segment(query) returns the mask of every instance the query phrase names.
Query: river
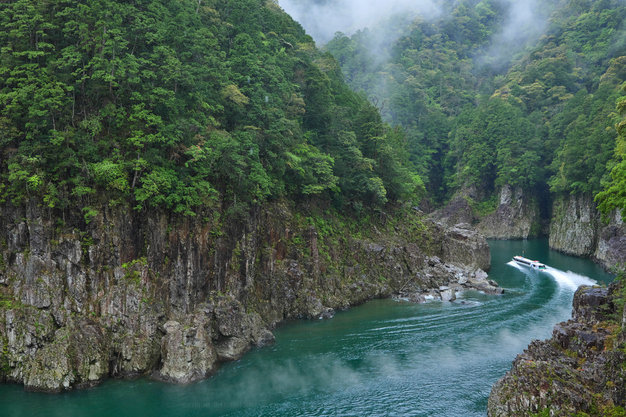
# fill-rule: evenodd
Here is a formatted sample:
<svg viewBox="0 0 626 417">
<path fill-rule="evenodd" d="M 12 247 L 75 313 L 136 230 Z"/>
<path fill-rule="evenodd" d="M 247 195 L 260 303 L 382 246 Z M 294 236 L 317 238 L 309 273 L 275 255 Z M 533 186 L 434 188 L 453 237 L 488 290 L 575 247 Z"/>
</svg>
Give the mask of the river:
<svg viewBox="0 0 626 417">
<path fill-rule="evenodd" d="M 14 384 L 0 384 L 0 414 L 4 416 L 205 416 L 365 416 L 486 416 L 487 400 L 492 384 L 509 370 L 513 359 L 534 339 L 549 338 L 554 324 L 570 318 L 573 294 L 579 284 L 607 284 L 615 278 L 590 261 L 566 256 L 549 250 L 547 239 L 524 241 L 491 241 L 492 268 L 488 275 L 507 291 L 502 296 L 490 296 L 474 291 L 467 291 L 454 303 L 429 302 L 421 305 L 395 300 L 375 300 L 345 312 L 340 312 L 331 320 L 299 321 L 288 323 L 275 330 L 275 345 L 253 350 L 238 361 L 224 364 L 210 379 L 184 386 L 166 384 L 145 378 L 133 380 L 108 380 L 97 388 L 58 394 L 31 393 Z M 550 266 L 546 272 L 533 271 L 510 262 L 512 256 L 523 252 L 527 257 L 540 260 Z"/>
</svg>

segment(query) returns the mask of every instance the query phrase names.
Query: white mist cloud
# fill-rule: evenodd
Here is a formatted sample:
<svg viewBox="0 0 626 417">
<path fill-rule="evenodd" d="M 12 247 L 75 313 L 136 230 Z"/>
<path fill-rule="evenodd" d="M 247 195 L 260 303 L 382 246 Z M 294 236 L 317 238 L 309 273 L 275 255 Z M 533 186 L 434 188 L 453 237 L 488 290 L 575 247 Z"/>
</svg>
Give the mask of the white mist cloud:
<svg viewBox="0 0 626 417">
<path fill-rule="evenodd" d="M 329 0 L 325 1 L 303 0 L 279 0 L 280 6 L 305 28 L 307 32 L 320 44 L 324 44 L 333 38 L 335 33 L 339 31 L 349 35 L 360 29 L 374 26 L 379 22 L 395 14 L 402 14 L 406 16 L 422 16 L 426 18 L 437 16 L 440 11 L 433 0 L 388 0 L 384 1 L 364 0 Z"/>
<path fill-rule="evenodd" d="M 480 61 L 487 62 L 495 66 L 499 66 L 506 65 L 508 61 L 512 58 L 514 54 L 520 52 L 527 42 L 533 39 L 537 39 L 544 33 L 548 23 L 549 11 L 539 9 L 538 0 L 500 0 L 500 4 L 504 5 L 509 10 L 502 24 L 501 30 L 492 37 L 492 43 L 485 56 Z"/>
<path fill-rule="evenodd" d="M 388 0 L 384 1 L 364 0 L 279 0 L 280 6 L 305 28 L 320 46 L 331 40 L 337 31 L 350 35 L 365 28 L 374 28 L 378 39 L 371 46 L 371 54 L 381 59 L 385 59 L 385 51 L 403 31 L 408 22 L 418 16 L 428 20 L 439 18 L 446 19 L 441 6 L 444 2 L 440 0 Z M 484 55 L 476 58 L 478 64 L 486 64 L 498 67 L 506 65 L 515 53 L 519 53 L 529 40 L 537 39 L 544 33 L 550 11 L 541 9 L 538 4 L 538 0 L 495 0 L 506 10 L 501 29 L 492 38 L 492 43 Z"/>
</svg>

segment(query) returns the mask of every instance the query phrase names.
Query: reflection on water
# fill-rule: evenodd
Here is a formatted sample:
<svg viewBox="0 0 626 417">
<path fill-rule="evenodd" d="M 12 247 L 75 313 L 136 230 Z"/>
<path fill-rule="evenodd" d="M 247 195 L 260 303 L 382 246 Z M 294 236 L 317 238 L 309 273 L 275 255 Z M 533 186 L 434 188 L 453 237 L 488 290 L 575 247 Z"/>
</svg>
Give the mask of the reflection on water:
<svg viewBox="0 0 626 417">
<path fill-rule="evenodd" d="M 579 284 L 609 283 L 613 278 L 588 260 L 571 258 L 548 250 L 546 240 L 527 241 L 491 241 L 492 268 L 488 275 L 507 290 L 503 296 L 490 296 L 474 291 L 466 291 L 453 303 L 430 302 L 420 305 L 391 300 L 376 300 L 346 312 L 339 313 L 330 321 L 295 321 L 276 330 L 276 344 L 251 352 L 239 361 L 223 365 L 213 377 L 201 382 L 185 386 L 170 385 L 146 379 L 127 381 L 108 381 L 98 388 L 55 395 L 27 393 L 17 385 L 0 385 L 0 402 L 4 415 L 93 415 L 136 416 L 141 415 L 202 416 L 222 415 L 243 416 L 286 416 L 303 415 L 320 416 L 355 415 L 485 416 L 487 400 L 492 384 L 508 370 L 515 355 L 523 350 L 532 339 L 549 337 L 554 324 L 570 318 L 573 293 Z M 510 262 L 513 255 L 520 254 L 524 250 L 526 255 L 549 265 L 547 271 L 535 271 Z"/>
</svg>

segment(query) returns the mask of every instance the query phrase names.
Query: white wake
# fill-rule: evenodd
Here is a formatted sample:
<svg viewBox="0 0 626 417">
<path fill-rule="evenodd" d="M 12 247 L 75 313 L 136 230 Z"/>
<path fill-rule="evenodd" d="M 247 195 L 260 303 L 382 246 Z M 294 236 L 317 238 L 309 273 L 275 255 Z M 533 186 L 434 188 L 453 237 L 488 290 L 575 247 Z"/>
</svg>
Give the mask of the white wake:
<svg viewBox="0 0 626 417">
<path fill-rule="evenodd" d="M 506 264 L 514 267 L 523 272 L 528 272 L 540 274 L 541 272 L 551 275 L 560 286 L 574 291 L 581 285 L 593 285 L 597 284 L 597 281 L 585 276 L 569 271 L 566 272 L 549 266 L 544 270 L 540 271 L 536 270 L 520 265 L 516 261 L 511 261 Z"/>
<path fill-rule="evenodd" d="M 593 285 L 597 284 L 597 281 L 585 276 L 569 271 L 565 272 L 548 266 L 545 272 L 551 275 L 556 281 L 560 285 L 572 289 L 574 292 L 580 285 Z"/>
</svg>

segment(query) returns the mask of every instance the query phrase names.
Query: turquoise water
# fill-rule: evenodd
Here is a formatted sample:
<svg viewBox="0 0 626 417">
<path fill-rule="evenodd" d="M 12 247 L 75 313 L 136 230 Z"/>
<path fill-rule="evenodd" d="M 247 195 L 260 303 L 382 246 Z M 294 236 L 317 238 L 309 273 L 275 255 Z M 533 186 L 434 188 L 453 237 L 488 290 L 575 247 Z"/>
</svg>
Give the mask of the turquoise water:
<svg viewBox="0 0 626 417">
<path fill-rule="evenodd" d="M 548 250 L 547 239 L 527 241 L 490 241 L 493 268 L 488 275 L 507 290 L 503 296 L 488 296 L 475 291 L 467 291 L 454 303 L 431 302 L 420 305 L 391 300 L 376 300 L 336 315 L 332 320 L 298 321 L 283 325 L 275 331 L 277 344 L 250 352 L 239 361 L 225 364 L 210 379 L 184 386 L 169 385 L 144 378 L 133 380 L 111 380 L 94 389 L 58 394 L 31 393 L 14 384 L 0 384 L 0 416 L 160 416 L 295 416 L 299 415 L 316 416 L 486 416 L 487 400 L 492 384 L 508 370 L 516 354 L 522 352 L 531 340 L 549 338 L 553 325 L 570 317 L 572 297 L 577 285 L 596 282 L 606 284 L 614 278 L 592 262 L 563 255 Z M 533 271 L 513 264 L 509 259 L 523 250 L 527 257 L 540 260 L 550 266 L 547 272 Z"/>
</svg>

